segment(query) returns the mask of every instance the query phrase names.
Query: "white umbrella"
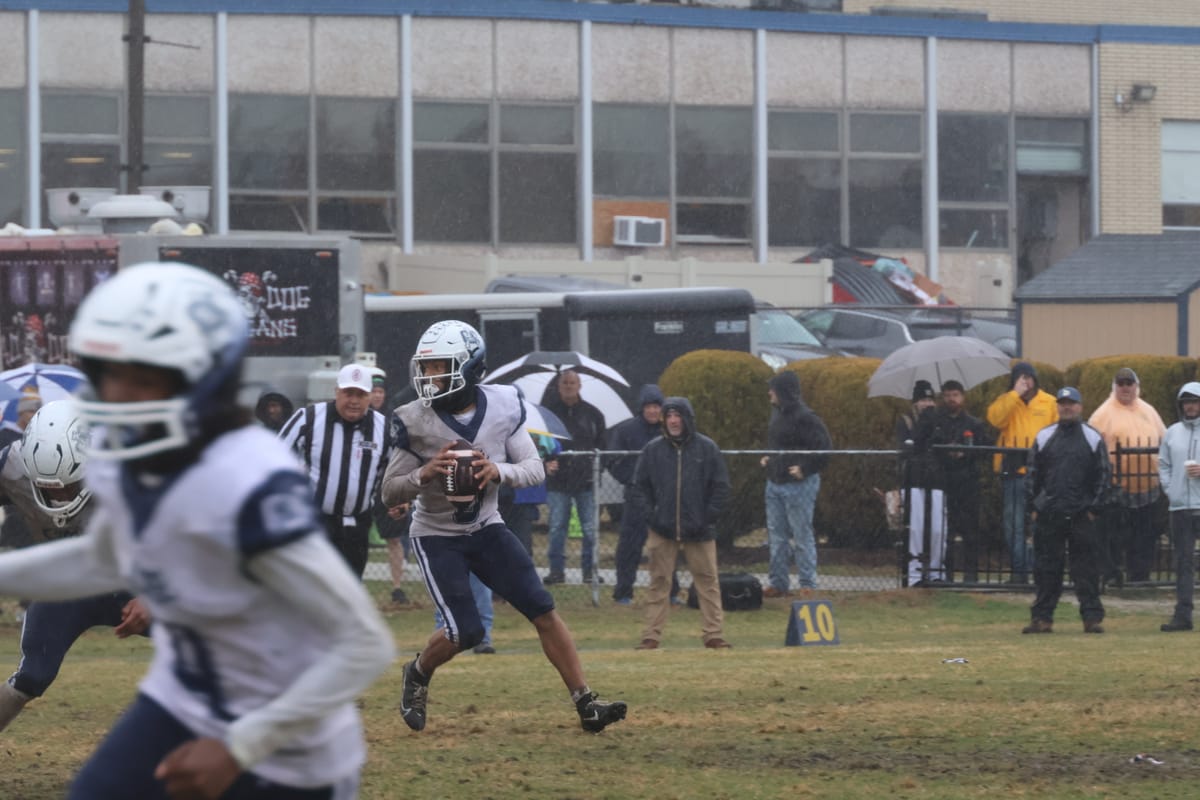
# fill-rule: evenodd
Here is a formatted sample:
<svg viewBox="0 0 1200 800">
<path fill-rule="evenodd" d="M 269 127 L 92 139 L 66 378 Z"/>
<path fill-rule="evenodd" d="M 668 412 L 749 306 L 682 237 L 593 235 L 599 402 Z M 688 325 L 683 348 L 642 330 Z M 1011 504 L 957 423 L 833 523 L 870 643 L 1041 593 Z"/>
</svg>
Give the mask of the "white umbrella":
<svg viewBox="0 0 1200 800">
<path fill-rule="evenodd" d="M 582 375 L 591 375 L 625 387 L 629 386 L 628 381 L 614 368 L 600 361 L 575 351 L 534 351 L 490 371 L 484 382 L 512 383 L 518 378 L 528 374 L 546 371 L 554 374 L 568 368 Z"/>
<path fill-rule="evenodd" d="M 914 384 L 919 380 L 926 380 L 937 390 L 947 380 L 956 380 L 968 389 L 990 378 L 1010 373 L 1010 358 L 994 346 L 979 339 L 965 336 L 943 336 L 916 342 L 896 350 L 885 359 L 871 376 L 868 383 L 868 397 L 892 396 L 907 399 L 911 398 Z"/>
<path fill-rule="evenodd" d="M 624 400 L 611 385 L 604 380 L 591 375 L 580 374 L 580 394 L 581 398 L 599 409 L 604 416 L 606 426 L 610 427 L 633 416 Z M 556 372 L 532 372 L 511 382 L 520 389 L 527 398 L 542 398 L 548 386 L 557 374 Z M 492 380 L 490 375 L 484 382 Z"/>
<path fill-rule="evenodd" d="M 555 414 L 545 407 L 532 402 L 522 395 L 522 403 L 525 409 L 525 429 L 531 433 L 550 436 L 559 439 L 569 439 L 570 435 L 561 419 Z"/>
<path fill-rule="evenodd" d="M 44 403 L 69 398 L 86 379 L 83 373 L 74 367 L 64 364 L 29 363 L 0 373 L 0 382 L 17 392 L 18 396 L 35 395 Z M 0 408 L 0 427 L 16 429 L 18 410 L 18 403 L 16 399 L 7 399 Z"/>
</svg>

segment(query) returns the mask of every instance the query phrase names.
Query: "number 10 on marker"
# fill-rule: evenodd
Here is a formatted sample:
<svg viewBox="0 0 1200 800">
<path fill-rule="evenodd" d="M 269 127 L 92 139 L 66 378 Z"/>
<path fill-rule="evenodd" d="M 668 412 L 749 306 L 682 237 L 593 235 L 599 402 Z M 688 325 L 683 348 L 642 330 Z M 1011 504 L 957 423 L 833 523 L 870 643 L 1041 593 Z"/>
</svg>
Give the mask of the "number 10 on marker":
<svg viewBox="0 0 1200 800">
<path fill-rule="evenodd" d="M 830 602 L 826 600 L 793 601 L 786 637 L 785 645 L 790 646 L 833 645 L 839 643 L 838 633 Z"/>
</svg>

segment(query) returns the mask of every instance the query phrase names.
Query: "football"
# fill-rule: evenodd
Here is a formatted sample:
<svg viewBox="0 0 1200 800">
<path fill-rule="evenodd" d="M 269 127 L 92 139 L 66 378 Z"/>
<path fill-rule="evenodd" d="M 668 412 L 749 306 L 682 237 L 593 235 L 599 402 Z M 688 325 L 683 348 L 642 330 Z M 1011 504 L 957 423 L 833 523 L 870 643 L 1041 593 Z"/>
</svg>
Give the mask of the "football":
<svg viewBox="0 0 1200 800">
<path fill-rule="evenodd" d="M 455 457 L 455 464 L 454 469 L 443 473 L 441 477 L 441 487 L 448 500 L 453 503 L 472 503 L 480 493 L 474 475 L 472 464 L 476 457 L 470 444 L 460 439 L 454 443 L 449 454 Z"/>
</svg>

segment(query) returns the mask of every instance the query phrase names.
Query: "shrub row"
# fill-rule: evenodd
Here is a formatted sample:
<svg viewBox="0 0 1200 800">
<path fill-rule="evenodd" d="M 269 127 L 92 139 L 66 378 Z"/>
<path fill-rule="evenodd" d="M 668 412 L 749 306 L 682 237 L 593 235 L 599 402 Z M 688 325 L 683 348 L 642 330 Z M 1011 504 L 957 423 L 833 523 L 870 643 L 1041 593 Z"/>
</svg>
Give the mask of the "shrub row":
<svg viewBox="0 0 1200 800">
<path fill-rule="evenodd" d="M 665 394 L 687 396 L 695 409 L 698 430 L 714 439 L 723 450 L 765 449 L 770 409 L 766 390 L 773 371 L 751 354 L 720 350 L 698 350 L 678 358 L 663 373 L 658 382 Z M 826 358 L 793 362 L 785 367 L 798 374 L 805 402 L 825 421 L 836 450 L 894 450 L 893 432 L 896 419 L 910 408 L 907 400 L 896 398 L 867 398 L 867 382 L 881 361 L 868 358 Z M 885 529 L 882 507 L 871 489 L 894 487 L 898 482 L 895 456 L 861 454 L 835 456 L 823 473 L 815 523 L 819 534 L 838 546 L 877 547 L 890 543 L 891 536 Z M 1143 398 L 1154 406 L 1168 426 L 1176 420 L 1175 397 L 1181 384 L 1196 378 L 1197 359 L 1143 355 L 1124 355 L 1093 359 L 1072 364 L 1065 371 L 1045 363 L 1033 362 L 1042 388 L 1051 393 L 1064 386 L 1075 385 L 1083 396 L 1085 417 L 1109 397 L 1116 369 L 1130 366 L 1140 377 Z M 732 500 L 721 526 L 721 545 L 728 546 L 738 537 L 766 524 L 763 503 L 764 480 L 757 458 L 729 458 L 733 487 Z M 1000 375 L 967 391 L 968 412 L 986 421 L 987 405 L 1010 386 L 1008 375 Z M 985 520 L 986 534 L 996 521 Z M 994 483 L 985 479 L 985 488 Z"/>
</svg>

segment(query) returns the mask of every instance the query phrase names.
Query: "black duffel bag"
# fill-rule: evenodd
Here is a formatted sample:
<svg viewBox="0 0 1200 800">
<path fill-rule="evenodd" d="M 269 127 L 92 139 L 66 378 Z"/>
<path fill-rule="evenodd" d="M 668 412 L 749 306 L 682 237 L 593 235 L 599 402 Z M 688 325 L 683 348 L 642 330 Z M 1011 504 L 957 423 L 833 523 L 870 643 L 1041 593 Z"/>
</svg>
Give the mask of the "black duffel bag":
<svg viewBox="0 0 1200 800">
<path fill-rule="evenodd" d="M 763 596 L 761 584 L 755 576 L 745 573 L 719 573 L 719 579 L 722 607 L 726 611 L 753 610 L 761 608 Z M 694 584 L 688 588 L 687 605 L 692 608 L 699 608 L 697 593 Z"/>
</svg>

